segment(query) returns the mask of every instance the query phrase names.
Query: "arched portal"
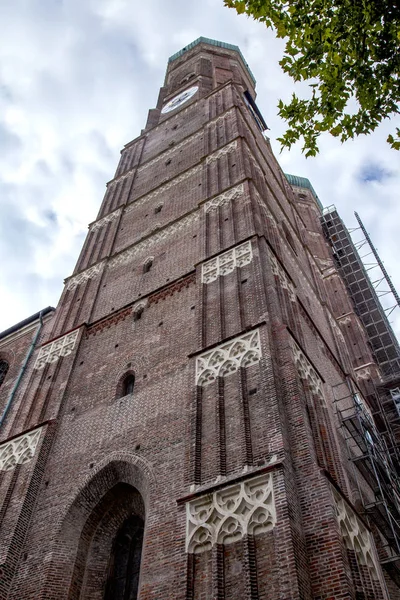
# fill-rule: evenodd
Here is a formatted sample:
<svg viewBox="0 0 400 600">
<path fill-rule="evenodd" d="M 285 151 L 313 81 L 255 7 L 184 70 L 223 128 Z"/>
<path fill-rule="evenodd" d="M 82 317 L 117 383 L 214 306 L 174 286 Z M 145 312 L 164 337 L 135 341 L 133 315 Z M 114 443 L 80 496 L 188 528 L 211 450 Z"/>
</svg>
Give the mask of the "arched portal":
<svg viewBox="0 0 400 600">
<path fill-rule="evenodd" d="M 107 493 L 93 510 L 86 522 L 81 533 L 70 587 L 69 600 L 136 600 L 138 589 L 145 517 L 143 500 L 139 492 L 129 484 L 119 483 Z M 135 539 L 129 544 L 128 536 L 135 534 Z"/>
<path fill-rule="evenodd" d="M 64 593 L 58 597 L 70 600 L 135 600 L 139 597 L 140 585 L 140 569 L 146 518 L 145 504 L 148 502 L 149 488 L 152 478 L 144 461 L 138 457 L 132 457 L 131 462 L 113 461 L 100 468 L 81 488 L 66 512 L 60 527 L 48 571 L 49 579 L 57 578 Z M 46 599 L 46 591 L 42 597 Z"/>
</svg>

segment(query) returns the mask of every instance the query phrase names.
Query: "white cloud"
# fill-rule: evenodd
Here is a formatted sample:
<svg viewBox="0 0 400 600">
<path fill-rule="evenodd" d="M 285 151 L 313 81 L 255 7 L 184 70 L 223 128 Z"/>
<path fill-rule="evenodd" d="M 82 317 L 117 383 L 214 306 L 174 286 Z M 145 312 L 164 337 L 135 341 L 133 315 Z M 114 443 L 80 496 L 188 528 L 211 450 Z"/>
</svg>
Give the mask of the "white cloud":
<svg viewBox="0 0 400 600">
<path fill-rule="evenodd" d="M 0 149 L 2 157 L 0 180 L 2 227 L 1 249 L 3 258 L 0 279 L 3 309 L 0 319 L 0 330 L 50 304 L 55 305 L 61 292 L 63 278 L 72 272 L 89 222 L 96 218 L 107 180 L 112 178 L 121 147 L 139 134 L 145 123 L 148 109 L 155 105 L 164 76 L 168 57 L 201 35 L 238 44 L 257 80 L 258 104 L 269 126 L 273 147 L 284 171 L 308 177 L 324 205 L 335 204 L 349 227 L 355 226 L 354 209 L 360 213 L 378 248 L 395 285 L 400 289 L 399 246 L 398 226 L 400 209 L 397 199 L 400 181 L 398 153 L 390 150 L 385 141 L 395 122 L 385 123 L 374 134 L 343 145 L 328 136 L 321 139 L 321 153 L 317 158 L 306 160 L 298 147 L 279 155 L 279 145 L 274 141 L 284 130 L 284 123 L 278 119 L 276 106 L 279 98 L 288 99 L 293 89 L 290 79 L 282 73 L 278 64 L 284 44 L 262 25 L 223 6 L 222 0 L 183 0 L 135 2 L 128 0 L 93 0 L 86 2 L 75 0 L 16 0 L 0 4 L 2 40 L 0 47 Z M 379 181 L 362 181 L 362 175 L 368 167 L 391 173 Z M 396 331 L 400 332 L 400 310 L 394 312 Z"/>
</svg>

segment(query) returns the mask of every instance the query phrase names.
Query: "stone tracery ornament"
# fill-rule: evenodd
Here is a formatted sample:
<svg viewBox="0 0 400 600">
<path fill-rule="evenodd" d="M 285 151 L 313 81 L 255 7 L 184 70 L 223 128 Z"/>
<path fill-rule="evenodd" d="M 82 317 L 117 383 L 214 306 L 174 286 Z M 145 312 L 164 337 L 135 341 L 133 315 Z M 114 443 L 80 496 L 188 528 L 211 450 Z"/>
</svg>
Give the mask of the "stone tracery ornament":
<svg viewBox="0 0 400 600">
<path fill-rule="evenodd" d="M 163 194 L 171 188 L 183 181 L 194 175 L 198 173 L 202 170 L 202 165 L 200 164 L 184 172 L 180 175 L 174 178 L 167 181 L 166 183 L 161 185 L 153 191 L 147 194 L 140 199 L 131 203 L 126 206 L 125 211 L 126 213 L 129 212 L 138 206 L 145 202 L 155 198 L 159 195 Z"/>
<path fill-rule="evenodd" d="M 206 161 L 205 159 L 206 164 L 210 164 L 212 162 L 229 153 L 237 148 L 237 140 L 234 140 L 218 150 L 207 156 Z"/>
<path fill-rule="evenodd" d="M 333 317 L 332 316 L 330 312 L 328 312 L 328 318 L 331 325 L 333 329 L 344 346 L 346 343 L 343 334 L 335 318 Z M 344 322 L 340 320 L 338 321 L 344 324 Z"/>
<path fill-rule="evenodd" d="M 136 168 L 135 166 L 127 171 L 120 175 L 116 177 L 111 181 L 107 184 L 107 190 L 112 189 L 115 185 L 131 176 Z"/>
<path fill-rule="evenodd" d="M 101 219 L 93 223 L 90 227 L 90 231 L 93 232 L 99 229 L 104 225 L 114 220 L 121 214 L 122 210 L 122 208 L 118 208 L 118 209 L 110 213 Z"/>
<path fill-rule="evenodd" d="M 211 350 L 205 352 L 196 358 L 196 385 L 201 386 L 206 386 L 219 377 L 223 377 L 235 372 L 241 367 L 246 368 L 255 364 L 261 359 L 262 354 L 260 341 L 259 330 L 253 331 L 237 337 L 230 341 L 222 344 Z"/>
<path fill-rule="evenodd" d="M 224 276 L 233 272 L 235 268 L 242 267 L 250 263 L 253 257 L 251 242 L 248 241 L 208 261 L 202 265 L 202 283 L 208 284 L 216 280 L 220 276 Z"/>
<path fill-rule="evenodd" d="M 250 153 L 251 162 L 255 169 L 261 177 L 264 177 L 264 174 L 262 170 L 255 157 Z"/>
<path fill-rule="evenodd" d="M 244 187 L 243 183 L 228 190 L 206 202 L 203 206 L 206 213 L 216 210 L 220 206 L 222 206 L 228 203 L 232 200 L 244 194 Z"/>
<path fill-rule="evenodd" d="M 357 380 L 367 380 L 371 378 L 371 371 L 370 367 L 362 367 L 364 368 L 356 367 L 358 368 L 354 368 L 355 376 Z"/>
<path fill-rule="evenodd" d="M 276 512 L 273 487 L 273 477 L 271 473 L 267 473 L 246 480 L 197 498 L 187 503 L 186 552 L 191 553 L 201 553 L 210 549 L 216 544 L 228 544 L 233 543 L 247 535 L 257 535 L 272 529 L 276 523 Z"/>
<path fill-rule="evenodd" d="M 73 350 L 79 333 L 79 329 L 78 329 L 41 347 L 40 351 L 34 366 L 35 369 L 41 369 L 48 363 L 54 363 L 61 357 L 71 354 Z"/>
<path fill-rule="evenodd" d="M 76 275 L 67 280 L 66 285 L 66 290 L 72 290 L 81 284 L 97 276 L 103 270 L 105 265 L 105 261 L 101 261 L 103 262 L 98 263 Z"/>
<path fill-rule="evenodd" d="M 335 512 L 338 520 L 341 533 L 346 545 L 348 549 L 354 551 L 360 564 L 368 567 L 375 578 L 378 578 L 378 570 L 372 544 L 372 538 L 370 533 L 365 526 L 352 509 L 345 501 L 336 489 L 332 488 L 335 502 Z"/>
<path fill-rule="evenodd" d="M 275 228 L 276 226 L 276 220 L 270 211 L 265 202 L 261 197 L 258 191 L 254 187 L 254 192 L 256 199 L 257 203 L 264 213 L 267 218 L 270 219 L 271 223 Z"/>
<path fill-rule="evenodd" d="M 296 366 L 300 378 L 307 382 L 312 392 L 322 400 L 324 400 L 323 389 L 323 383 L 316 371 L 300 348 L 295 341 L 291 337 L 291 342 Z"/>
<path fill-rule="evenodd" d="M 345 325 L 349 323 L 351 323 L 351 319 L 350 315 L 346 315 L 344 316 L 338 317 L 338 320 L 340 324 Z"/>
<path fill-rule="evenodd" d="M 280 283 L 282 287 L 288 291 L 289 297 L 291 301 L 296 302 L 296 296 L 294 290 L 294 286 L 292 282 L 272 252 L 269 252 L 269 257 L 273 274 L 278 277 Z"/>
<path fill-rule="evenodd" d="M 128 263 L 134 256 L 140 252 L 147 249 L 154 244 L 167 238 L 183 228 L 196 222 L 199 218 L 199 212 L 195 211 L 185 216 L 172 224 L 165 227 L 161 230 L 158 230 L 149 237 L 139 242 L 123 251 L 111 258 L 106 262 L 105 260 L 74 276 L 67 280 L 66 285 L 66 290 L 72 290 L 82 283 L 95 277 L 102 272 L 106 264 L 110 268 Z"/>
<path fill-rule="evenodd" d="M 169 237 L 178 231 L 182 230 L 183 228 L 196 222 L 199 218 L 199 214 L 197 210 L 196 212 L 191 213 L 184 217 L 160 230 L 157 231 L 149 237 L 131 247 L 126 249 L 109 260 L 107 266 L 110 268 L 125 264 L 131 260 L 136 254 L 148 248 L 154 244 Z"/>
<path fill-rule="evenodd" d="M 231 114 L 235 112 L 235 108 L 231 108 L 221 115 L 215 117 L 209 121 L 207 125 L 209 126 L 211 125 L 218 124 L 230 118 Z"/>
<path fill-rule="evenodd" d="M 7 471 L 12 469 L 18 464 L 24 464 L 31 460 L 34 455 L 41 433 L 41 427 L 11 440 L 0 445 L 0 471 Z"/>
<path fill-rule="evenodd" d="M 167 150 L 161 154 L 150 160 L 146 162 L 138 168 L 138 172 L 142 171 L 155 164 L 161 160 L 165 161 L 165 158 L 172 154 L 186 145 L 201 137 L 203 134 L 202 130 L 189 136 L 180 142 L 172 146 Z"/>
</svg>

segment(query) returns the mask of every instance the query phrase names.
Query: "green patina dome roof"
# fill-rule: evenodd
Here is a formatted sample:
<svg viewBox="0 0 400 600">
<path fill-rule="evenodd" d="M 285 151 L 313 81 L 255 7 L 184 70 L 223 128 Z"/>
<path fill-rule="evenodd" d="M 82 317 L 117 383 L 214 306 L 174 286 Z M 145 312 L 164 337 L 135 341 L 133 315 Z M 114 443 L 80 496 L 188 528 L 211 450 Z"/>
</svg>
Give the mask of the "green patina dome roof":
<svg viewBox="0 0 400 600">
<path fill-rule="evenodd" d="M 295 175 L 285 174 L 287 180 L 291 186 L 309 189 L 312 193 L 321 211 L 324 209 L 309 179 Z"/>
<path fill-rule="evenodd" d="M 194 41 L 189 44 L 173 55 L 168 59 L 168 63 L 172 62 L 183 55 L 186 52 L 190 50 L 200 43 L 204 43 L 218 47 L 224 48 L 235 51 L 239 54 L 243 62 L 247 69 L 252 80 L 255 85 L 256 81 L 238 46 L 219 41 L 204 37 L 199 37 Z"/>
</svg>

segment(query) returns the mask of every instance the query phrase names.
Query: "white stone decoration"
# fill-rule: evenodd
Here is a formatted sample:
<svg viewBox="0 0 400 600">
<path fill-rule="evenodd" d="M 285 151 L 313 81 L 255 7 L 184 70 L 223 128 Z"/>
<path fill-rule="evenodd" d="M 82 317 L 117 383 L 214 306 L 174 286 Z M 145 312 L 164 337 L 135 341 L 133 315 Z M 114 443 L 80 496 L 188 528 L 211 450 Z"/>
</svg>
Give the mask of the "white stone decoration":
<svg viewBox="0 0 400 600">
<path fill-rule="evenodd" d="M 220 276 L 224 276 L 233 272 L 235 268 L 242 267 L 248 264 L 252 261 L 253 257 L 251 242 L 249 241 L 227 251 L 208 261 L 202 265 L 202 272 L 201 279 L 202 283 L 208 284 L 216 280 Z"/>
<path fill-rule="evenodd" d="M 268 218 L 271 219 L 273 225 L 276 226 L 276 221 L 275 219 L 268 208 L 265 203 L 256 189 L 254 189 L 254 191 L 257 203 Z"/>
<path fill-rule="evenodd" d="M 79 328 L 69 333 L 41 347 L 41 348 L 34 367 L 36 369 L 42 369 L 48 363 L 54 363 L 61 357 L 71 354 L 73 350 L 79 333 Z"/>
<path fill-rule="evenodd" d="M 335 267 L 332 267 L 323 272 L 323 278 L 326 279 L 333 277 L 339 277 Z"/>
<path fill-rule="evenodd" d="M 356 368 L 354 369 L 356 378 L 358 380 L 366 380 L 371 378 L 371 369 L 368 367 L 364 367 L 362 368 Z"/>
<path fill-rule="evenodd" d="M 115 178 L 107 184 L 107 189 L 110 188 L 114 187 L 116 184 L 131 176 L 133 172 L 137 167 L 135 166 L 121 175 Z"/>
<path fill-rule="evenodd" d="M 280 283 L 282 287 L 288 291 L 288 294 L 291 301 L 296 302 L 296 296 L 294 290 L 294 285 L 272 252 L 269 252 L 269 257 L 273 274 L 278 277 Z"/>
<path fill-rule="evenodd" d="M 149 237 L 129 248 L 112 258 L 108 261 L 108 267 L 111 268 L 127 263 L 137 254 L 147 249 L 160 241 L 165 239 L 186 227 L 196 222 L 199 218 L 199 212 L 196 211 L 167 226 L 161 230 L 158 230 Z"/>
<path fill-rule="evenodd" d="M 323 382 L 316 371 L 295 341 L 291 337 L 291 343 L 295 360 L 295 363 L 300 377 L 307 382 L 312 392 L 322 400 L 324 400 L 323 389 Z"/>
<path fill-rule="evenodd" d="M 66 290 L 72 290 L 81 284 L 95 277 L 103 271 L 105 265 L 105 261 L 101 261 L 101 262 L 94 265 L 88 269 L 77 274 L 78 275 L 73 276 L 66 281 Z"/>
<path fill-rule="evenodd" d="M 378 569 L 373 548 L 371 534 L 364 525 L 353 510 L 342 497 L 336 489 L 332 488 L 335 502 L 335 512 L 338 520 L 341 533 L 347 548 L 354 551 L 360 564 L 368 567 L 375 578 L 378 578 Z"/>
<path fill-rule="evenodd" d="M 212 124 L 217 124 L 223 121 L 228 118 L 229 118 L 230 114 L 236 109 L 232 108 L 231 108 L 221 115 L 215 117 L 208 122 L 208 126 L 210 126 Z"/>
<path fill-rule="evenodd" d="M 158 161 L 166 157 L 170 153 L 175 151 L 192 141 L 204 133 L 200 131 L 196 133 L 170 148 L 166 151 L 138 167 L 136 166 L 114 179 L 107 184 L 107 188 L 111 188 L 116 184 L 125 179 L 131 176 L 136 169 L 139 171 L 143 170 L 153 165 Z M 195 171 L 200 169 L 203 167 L 200 165 L 189 170 L 174 179 L 167 182 L 166 187 L 159 188 L 154 192 L 151 193 L 146 196 L 147 200 L 154 194 L 158 195 L 160 193 L 171 187 L 180 181 L 187 178 L 189 175 L 189 171 Z M 133 202 L 132 205 L 137 203 Z"/>
<path fill-rule="evenodd" d="M 198 86 L 193 86 L 183 91 L 167 102 L 162 109 L 160 113 L 164 114 L 174 110 L 189 100 L 198 90 Z"/>
<path fill-rule="evenodd" d="M 221 157 L 231 152 L 237 148 L 237 140 L 233 140 L 235 141 L 231 142 L 213 153 L 208 156 L 207 157 L 205 161 L 207 165 L 208 164 L 217 160 Z"/>
<path fill-rule="evenodd" d="M 303 284 L 307 289 L 310 294 L 312 294 L 319 304 L 321 304 L 321 300 L 303 272 L 299 271 L 299 266 L 293 256 L 293 252 L 289 252 L 287 256 L 287 260 L 291 263 L 292 268 L 292 272 L 298 275 L 301 279 Z M 271 221 L 272 226 L 276 228 L 277 226 L 276 221 L 273 215 L 268 208 L 257 191 L 255 191 L 256 199 L 258 204 L 265 214 Z M 281 241 L 285 244 L 286 248 L 289 248 L 288 244 L 285 241 L 281 236 Z M 335 268 L 333 268 L 332 271 L 335 275 L 339 277 L 339 276 Z M 327 277 L 328 275 L 324 273 L 323 278 Z"/>
<path fill-rule="evenodd" d="M 313 255 L 313 257 L 322 270 L 329 268 L 331 268 L 333 264 L 333 261 L 330 259 L 324 259 L 319 257 L 315 255 Z"/>
<path fill-rule="evenodd" d="M 328 318 L 331 325 L 333 329 L 344 346 L 346 344 L 345 341 L 344 337 L 339 325 L 337 323 L 336 319 L 332 316 L 330 312 L 328 312 Z"/>
<path fill-rule="evenodd" d="M 186 171 L 177 177 L 170 180 L 145 196 L 138 200 L 133 202 L 126 206 L 125 210 L 126 214 L 135 208 L 140 205 L 155 198 L 161 194 L 163 194 L 171 188 L 183 181 L 196 174 L 202 170 L 202 165 L 200 164 Z"/>
<path fill-rule="evenodd" d="M 72 290 L 84 282 L 95 277 L 102 272 L 106 264 L 109 269 L 119 265 L 125 264 L 140 252 L 147 249 L 154 244 L 174 234 L 185 227 L 194 223 L 199 219 L 199 212 L 196 211 L 167 226 L 160 230 L 155 231 L 152 235 L 130 247 L 108 260 L 109 262 L 103 261 L 72 277 L 66 281 L 66 290 Z"/>
<path fill-rule="evenodd" d="M 259 362 L 262 356 L 259 332 L 258 328 L 257 330 L 239 336 L 228 342 L 222 344 L 211 350 L 205 352 L 198 356 L 196 360 L 196 385 L 201 386 L 206 386 L 218 378 L 216 377 L 224 377 L 235 372 L 242 367 L 246 368 Z"/>
<path fill-rule="evenodd" d="M 160 154 L 146 162 L 138 168 L 138 171 L 141 171 L 151 166 L 154 166 L 157 162 L 161 160 L 165 161 L 166 158 L 171 154 L 175 152 L 179 149 L 192 142 L 198 138 L 203 135 L 203 131 L 201 130 L 197 132 L 186 138 L 177 144 L 175 144 Z"/>
<path fill-rule="evenodd" d="M 217 210 L 217 208 L 224 205 L 228 203 L 232 200 L 243 195 L 244 193 L 244 184 L 242 183 L 213 198 L 205 203 L 204 204 L 204 209 L 206 213 L 212 211 Z"/>
<path fill-rule="evenodd" d="M 118 209 L 107 215 L 101 219 L 93 223 L 90 227 L 90 231 L 93 232 L 99 229 L 105 225 L 106 224 L 113 221 L 114 220 L 121 214 L 122 210 L 122 208 L 118 208 Z"/>
<path fill-rule="evenodd" d="M 0 471 L 7 471 L 12 469 L 18 464 L 23 464 L 29 462 L 34 455 L 41 433 L 41 427 L 25 434 L 6 442 L 5 442 L 0 445 Z"/>
<path fill-rule="evenodd" d="M 260 197 L 257 201 L 260 207 L 264 213 L 266 217 L 270 218 L 274 227 L 276 227 L 276 223 L 275 220 L 263 201 L 262 201 Z"/>
<path fill-rule="evenodd" d="M 231 544 L 247 535 L 257 535 L 273 529 L 277 519 L 274 499 L 273 478 L 272 473 L 266 473 L 199 497 L 187 503 L 186 508 L 187 519 L 186 532 L 186 552 L 191 553 L 201 553 L 210 549 L 216 544 Z"/>
<path fill-rule="evenodd" d="M 254 167 L 258 173 L 261 177 L 264 177 L 264 174 L 260 166 L 257 161 L 254 157 L 250 151 L 249 150 L 251 161 Z"/>
<path fill-rule="evenodd" d="M 342 323 L 340 324 L 345 325 L 351 323 L 351 318 L 349 314 L 343 316 L 340 316 L 338 319 L 339 323 Z"/>
</svg>

